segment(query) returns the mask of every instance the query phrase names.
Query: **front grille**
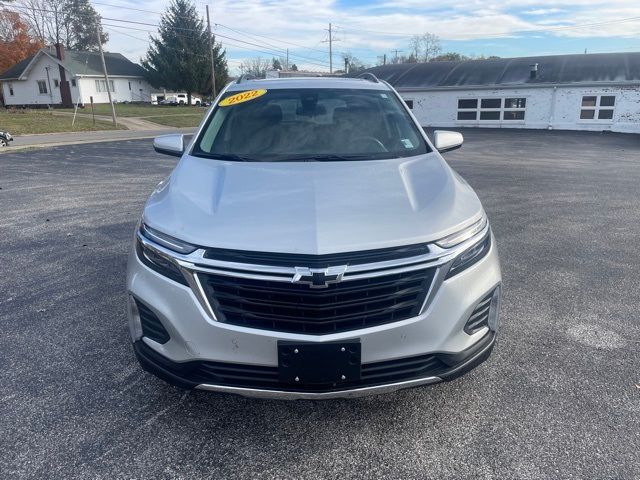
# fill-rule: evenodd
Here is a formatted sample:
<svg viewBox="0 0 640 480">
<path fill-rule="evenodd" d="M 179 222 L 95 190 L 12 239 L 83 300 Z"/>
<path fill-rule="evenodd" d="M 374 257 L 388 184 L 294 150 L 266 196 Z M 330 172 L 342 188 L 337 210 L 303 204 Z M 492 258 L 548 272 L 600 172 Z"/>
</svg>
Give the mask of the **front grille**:
<svg viewBox="0 0 640 480">
<path fill-rule="evenodd" d="M 312 334 L 325 334 L 358 329 L 407 319 L 419 314 L 434 276 L 435 268 L 427 268 L 418 270 L 334 283 L 323 289 L 311 289 L 309 285 L 270 280 L 260 280 L 214 274 L 198 273 L 205 292 L 220 321 L 236 325 L 285 332 Z"/>
<path fill-rule="evenodd" d="M 334 384 L 294 385 L 284 384 L 279 381 L 278 366 L 264 366 L 208 361 L 196 361 L 181 363 L 172 363 L 141 342 L 139 348 L 143 349 L 145 354 L 166 370 L 179 377 L 194 384 L 208 384 L 252 388 L 259 388 L 277 390 L 311 391 L 319 392 L 326 391 L 333 391 L 337 389 Z M 361 365 L 361 378 L 356 381 L 341 383 L 340 388 L 347 389 L 398 382 L 418 378 L 437 376 L 451 367 L 443 362 L 435 354 L 429 354 Z"/>
<path fill-rule="evenodd" d="M 348 264 L 355 265 L 387 261 L 425 255 L 431 251 L 426 243 L 379 249 L 319 255 L 247 251 L 213 248 L 207 249 L 204 254 L 204 258 L 237 263 L 278 266 L 302 266 L 324 268 L 334 265 Z"/>
</svg>

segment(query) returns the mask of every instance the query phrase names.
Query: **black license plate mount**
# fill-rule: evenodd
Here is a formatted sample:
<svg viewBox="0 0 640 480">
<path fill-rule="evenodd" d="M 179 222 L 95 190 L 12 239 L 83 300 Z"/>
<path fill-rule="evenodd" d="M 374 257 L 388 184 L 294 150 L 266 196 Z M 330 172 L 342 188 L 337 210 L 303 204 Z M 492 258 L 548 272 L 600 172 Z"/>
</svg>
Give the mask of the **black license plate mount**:
<svg viewBox="0 0 640 480">
<path fill-rule="evenodd" d="M 278 356 L 279 378 L 282 383 L 294 385 L 336 385 L 358 381 L 361 374 L 361 344 L 359 339 L 345 342 L 309 343 L 304 343 L 285 341 L 278 341 Z"/>
</svg>

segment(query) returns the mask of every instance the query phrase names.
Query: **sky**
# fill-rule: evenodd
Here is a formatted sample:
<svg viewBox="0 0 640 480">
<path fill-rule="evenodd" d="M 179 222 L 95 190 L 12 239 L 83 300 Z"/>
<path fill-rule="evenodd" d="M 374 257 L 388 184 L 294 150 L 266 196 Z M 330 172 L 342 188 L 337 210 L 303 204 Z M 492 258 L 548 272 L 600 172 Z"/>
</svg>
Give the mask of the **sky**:
<svg viewBox="0 0 640 480">
<path fill-rule="evenodd" d="M 452 51 L 471 56 L 490 55 L 509 57 L 562 54 L 640 51 L 640 0 L 506 0 L 502 1 L 460 0 L 433 2 L 422 0 L 216 0 L 195 0 L 196 8 L 205 17 L 205 6 L 209 4 L 214 33 L 225 48 L 231 73 L 236 75 L 239 64 L 247 58 L 285 56 L 288 47 L 291 62 L 304 70 L 329 71 L 328 26 L 333 23 L 333 69 L 342 67 L 342 53 L 347 52 L 369 65 L 375 65 L 386 54 L 391 59 L 398 48 L 400 56 L 409 53 L 409 40 L 412 35 L 428 32 L 439 36 L 444 52 Z M 154 26 L 122 23 L 114 19 L 157 24 L 169 1 L 135 0 L 96 0 L 93 5 L 103 17 L 106 30 L 110 36 L 106 50 L 121 53 L 136 62 L 146 53 L 149 37 L 155 30 Z"/>
</svg>

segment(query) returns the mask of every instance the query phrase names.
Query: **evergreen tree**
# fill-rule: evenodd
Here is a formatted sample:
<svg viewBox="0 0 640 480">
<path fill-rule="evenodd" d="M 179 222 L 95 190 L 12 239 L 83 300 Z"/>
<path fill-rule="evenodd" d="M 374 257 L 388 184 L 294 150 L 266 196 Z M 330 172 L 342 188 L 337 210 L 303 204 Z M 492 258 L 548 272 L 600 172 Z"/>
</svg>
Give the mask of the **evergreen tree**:
<svg viewBox="0 0 640 480">
<path fill-rule="evenodd" d="M 193 3 L 188 0 L 173 0 L 160 21 L 158 38 L 152 37 L 146 56 L 141 63 L 147 74 L 147 79 L 152 85 L 178 91 L 186 91 L 190 105 L 192 93 L 213 93 L 212 89 L 208 34 L 202 19 L 198 14 Z M 226 83 L 228 75 L 225 53 L 221 45 L 214 42 L 213 52 L 216 77 L 216 84 L 218 88 Z"/>
<path fill-rule="evenodd" d="M 63 14 L 60 41 L 63 41 L 67 50 L 87 51 L 85 50 L 93 51 L 98 50 L 98 39 L 96 30 L 96 26 L 101 24 L 101 17 L 93 7 L 88 0 L 67 0 L 62 3 L 62 8 Z M 102 45 L 108 41 L 108 34 L 102 31 L 100 26 L 100 38 Z"/>
</svg>

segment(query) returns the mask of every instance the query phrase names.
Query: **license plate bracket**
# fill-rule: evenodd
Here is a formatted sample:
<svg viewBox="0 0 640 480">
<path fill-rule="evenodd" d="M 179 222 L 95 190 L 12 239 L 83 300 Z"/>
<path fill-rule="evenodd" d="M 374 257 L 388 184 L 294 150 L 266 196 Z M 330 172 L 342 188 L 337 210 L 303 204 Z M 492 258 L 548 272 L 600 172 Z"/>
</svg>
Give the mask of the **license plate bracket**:
<svg viewBox="0 0 640 480">
<path fill-rule="evenodd" d="M 282 383 L 297 385 L 335 385 L 354 382 L 360 380 L 361 370 L 361 343 L 357 340 L 345 342 L 311 343 L 303 343 L 284 341 L 278 341 L 278 356 L 279 378 Z"/>
</svg>

